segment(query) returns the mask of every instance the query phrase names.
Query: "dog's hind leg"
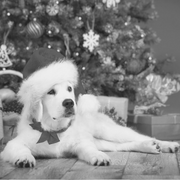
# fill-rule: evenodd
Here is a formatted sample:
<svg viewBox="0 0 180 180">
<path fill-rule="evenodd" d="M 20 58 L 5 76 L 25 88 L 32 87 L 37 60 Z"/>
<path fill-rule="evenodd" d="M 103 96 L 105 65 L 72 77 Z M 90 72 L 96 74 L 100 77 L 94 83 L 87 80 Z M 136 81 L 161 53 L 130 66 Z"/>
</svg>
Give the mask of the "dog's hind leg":
<svg viewBox="0 0 180 180">
<path fill-rule="evenodd" d="M 34 157 L 31 153 L 30 149 L 21 142 L 17 136 L 16 138 L 8 142 L 8 143 L 0 155 L 0 156 L 2 159 L 3 160 L 11 163 L 19 167 L 34 167 L 36 162 Z"/>
<path fill-rule="evenodd" d="M 94 141 L 95 144 L 98 149 L 98 150 L 105 151 L 135 151 L 139 152 L 154 153 L 160 153 L 161 151 L 161 149 L 159 145 L 156 141 L 157 140 L 148 140 L 140 142 L 133 142 L 119 143 L 107 141 L 95 138 Z"/>
<path fill-rule="evenodd" d="M 98 139 L 103 139 L 108 141 L 120 143 L 135 142 L 140 143 L 140 144 L 146 141 L 147 142 L 156 141 L 156 145 L 157 143 L 161 148 L 162 152 L 173 152 L 173 153 L 178 151 L 180 147 L 179 143 L 175 142 L 173 142 L 161 141 L 145 135 L 141 134 L 130 128 L 121 126 L 114 123 L 109 123 L 108 121 L 109 117 L 105 115 L 101 114 L 99 114 L 99 118 L 101 118 L 101 122 L 100 123 L 96 123 L 94 137 Z"/>
<path fill-rule="evenodd" d="M 148 136 L 143 135 L 128 127 L 125 127 L 118 125 L 110 119 L 107 115 L 101 114 L 99 113 L 98 117 L 96 118 L 99 120 L 98 124 L 97 122 L 95 127 L 94 125 L 94 137 L 98 138 L 99 139 L 103 139 L 109 141 L 123 143 L 128 142 L 132 142 L 137 141 L 135 142 L 140 142 L 148 140 L 150 140 L 154 139 Z"/>
</svg>

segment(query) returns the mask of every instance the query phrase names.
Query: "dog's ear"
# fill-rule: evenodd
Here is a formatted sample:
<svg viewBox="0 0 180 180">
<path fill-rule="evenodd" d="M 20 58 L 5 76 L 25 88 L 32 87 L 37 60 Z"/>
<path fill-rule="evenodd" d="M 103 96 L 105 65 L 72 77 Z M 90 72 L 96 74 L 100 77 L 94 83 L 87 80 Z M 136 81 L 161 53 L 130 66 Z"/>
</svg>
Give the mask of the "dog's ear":
<svg viewBox="0 0 180 180">
<path fill-rule="evenodd" d="M 32 122 L 33 119 L 37 121 L 38 122 L 40 122 L 42 118 L 43 112 L 43 106 L 41 100 L 37 101 L 39 102 L 30 103 L 26 103 L 24 106 L 21 116 L 21 121 L 27 120 L 26 121 Z"/>
<path fill-rule="evenodd" d="M 43 106 L 41 100 L 39 100 L 35 105 L 33 108 L 31 112 L 32 112 L 31 116 L 32 114 L 32 118 L 33 118 L 38 122 L 40 122 L 42 118 L 43 114 Z"/>
</svg>

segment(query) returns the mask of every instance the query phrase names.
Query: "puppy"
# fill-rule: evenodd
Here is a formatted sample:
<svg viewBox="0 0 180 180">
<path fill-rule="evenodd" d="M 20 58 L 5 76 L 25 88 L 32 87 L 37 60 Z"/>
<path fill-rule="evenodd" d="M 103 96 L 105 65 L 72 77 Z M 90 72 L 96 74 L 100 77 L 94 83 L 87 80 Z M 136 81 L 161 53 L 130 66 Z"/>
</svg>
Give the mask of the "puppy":
<svg viewBox="0 0 180 180">
<path fill-rule="evenodd" d="M 34 167 L 36 163 L 35 157 L 59 158 L 66 157 L 70 154 L 77 156 L 77 158 L 92 165 L 109 165 L 111 161 L 107 154 L 102 151 L 134 151 L 150 153 L 171 152 L 177 152 L 179 147 L 178 142 L 169 142 L 157 140 L 147 136 L 142 135 L 127 127 L 123 127 L 117 124 L 105 114 L 99 112 L 100 105 L 96 97 L 92 95 L 80 95 L 76 103 L 74 92 L 74 87 L 72 83 L 67 81 L 63 81 L 54 85 L 44 93 L 42 97 L 32 104 L 25 104 L 20 122 L 18 125 L 18 136 L 7 144 L 4 150 L 1 154 L 1 158 L 5 161 L 7 161 L 19 167 Z M 48 134 L 50 131 L 50 138 L 42 134 Z M 38 128 L 34 125 L 39 125 Z"/>
</svg>

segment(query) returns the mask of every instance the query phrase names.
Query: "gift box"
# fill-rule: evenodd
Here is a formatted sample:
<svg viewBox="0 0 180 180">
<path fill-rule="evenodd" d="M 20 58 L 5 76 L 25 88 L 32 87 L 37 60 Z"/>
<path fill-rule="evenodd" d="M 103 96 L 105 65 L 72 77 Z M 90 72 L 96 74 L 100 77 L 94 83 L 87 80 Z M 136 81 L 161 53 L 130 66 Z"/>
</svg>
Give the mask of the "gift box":
<svg viewBox="0 0 180 180">
<path fill-rule="evenodd" d="M 17 124 L 19 120 L 20 116 L 20 115 L 16 113 L 11 112 L 9 113 L 3 113 L 3 133 L 4 131 L 3 138 L 3 143 L 5 143 L 5 144 L 9 141 L 16 137 L 17 133 Z"/>
<path fill-rule="evenodd" d="M 117 111 L 118 116 L 119 116 L 126 121 L 127 120 L 128 108 L 128 100 L 127 98 L 119 97 L 113 97 L 103 96 L 99 96 L 97 97 L 101 105 L 101 111 L 104 111 L 105 108 L 109 109 L 109 110 L 113 108 L 115 108 L 116 113 Z"/>
<path fill-rule="evenodd" d="M 162 116 L 144 115 L 136 115 L 130 114 L 128 115 L 127 124 L 130 128 L 131 127 L 141 133 L 149 136 L 154 137 L 161 140 L 180 140 L 180 114 L 167 114 Z"/>
<path fill-rule="evenodd" d="M 2 103 L 0 99 L 0 142 L 1 142 L 4 135 L 3 128 L 3 123 L 2 110 Z"/>
<path fill-rule="evenodd" d="M 14 138 L 17 134 L 17 124 L 19 120 L 19 116 L 20 117 L 18 113 L 10 112 L 3 112 L 2 102 L 0 98 L 0 144 L 6 143 L 10 140 Z"/>
</svg>

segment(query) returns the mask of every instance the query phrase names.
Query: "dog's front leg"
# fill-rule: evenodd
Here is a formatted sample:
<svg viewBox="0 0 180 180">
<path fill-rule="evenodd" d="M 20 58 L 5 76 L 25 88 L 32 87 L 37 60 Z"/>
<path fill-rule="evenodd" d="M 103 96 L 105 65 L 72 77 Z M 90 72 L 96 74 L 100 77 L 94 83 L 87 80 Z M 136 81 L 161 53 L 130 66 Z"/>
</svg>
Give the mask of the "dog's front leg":
<svg viewBox="0 0 180 180">
<path fill-rule="evenodd" d="M 0 155 L 2 159 L 3 160 L 11 163 L 19 167 L 34 167 L 36 163 L 34 156 L 31 153 L 30 149 L 28 149 L 27 145 L 26 147 L 19 137 L 16 137 L 16 138 L 8 142 L 8 143 L 5 148 Z"/>
<path fill-rule="evenodd" d="M 110 159 L 108 155 L 103 152 L 102 152 L 98 150 L 93 142 L 82 142 L 78 144 L 76 148 L 76 153 L 79 159 L 88 162 L 86 163 L 90 163 L 92 165 L 104 166 L 109 165 L 111 160 Z"/>
</svg>

